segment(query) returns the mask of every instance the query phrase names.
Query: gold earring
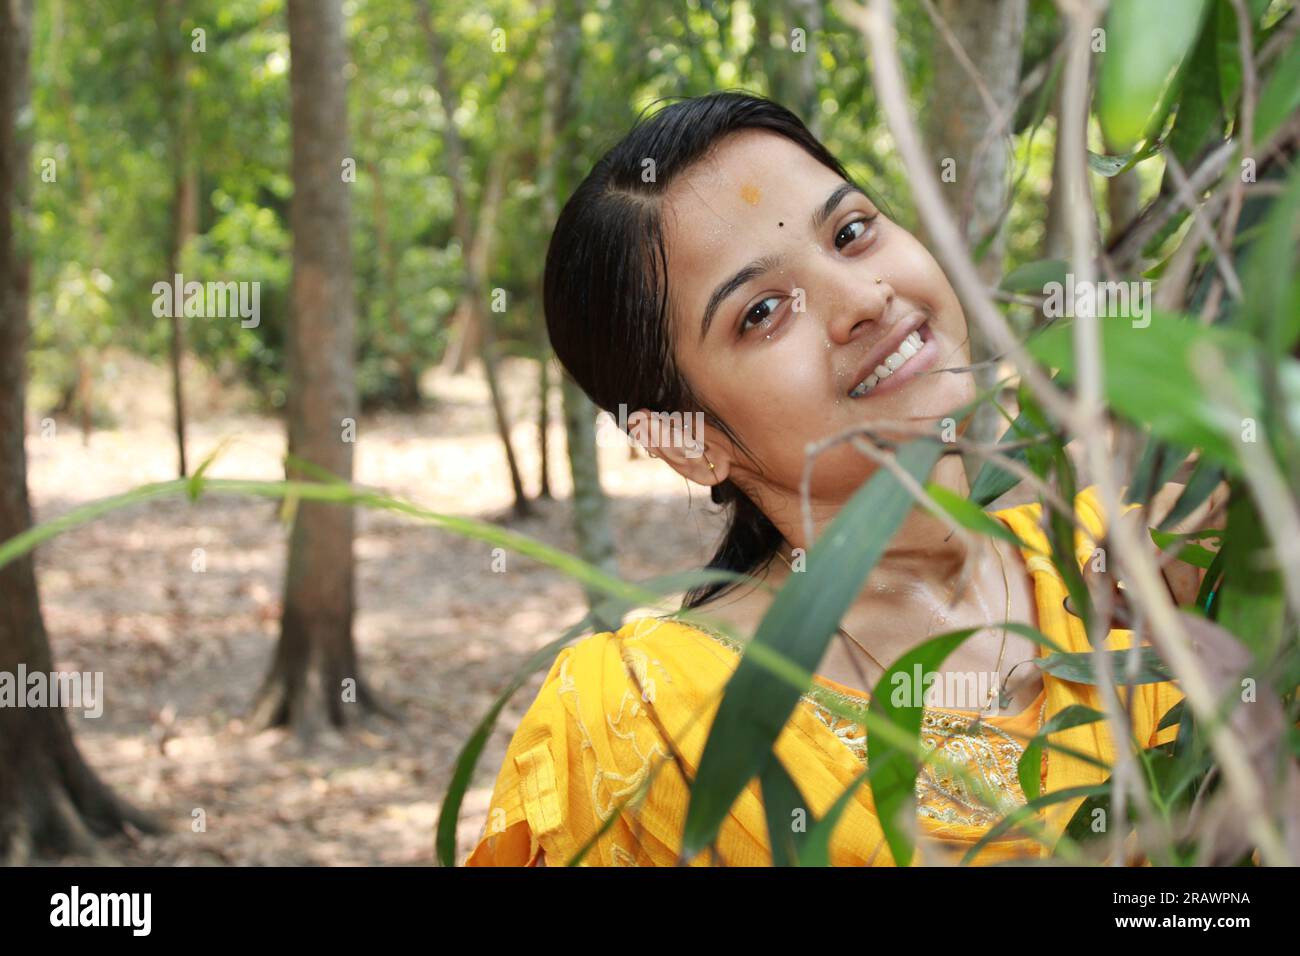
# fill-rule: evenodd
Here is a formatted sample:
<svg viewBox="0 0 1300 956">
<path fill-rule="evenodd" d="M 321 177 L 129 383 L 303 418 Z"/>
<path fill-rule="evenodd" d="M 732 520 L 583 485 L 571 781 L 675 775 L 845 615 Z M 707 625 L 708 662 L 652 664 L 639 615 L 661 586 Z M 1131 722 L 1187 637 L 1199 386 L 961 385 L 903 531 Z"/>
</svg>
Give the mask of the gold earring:
<svg viewBox="0 0 1300 956">
<path fill-rule="evenodd" d="M 883 281 L 881 277 L 876 277 L 875 280 L 875 284 L 879 284 Z"/>
<path fill-rule="evenodd" d="M 709 467 L 711 472 L 715 473 L 716 469 L 714 465 L 708 457 L 706 453 L 704 456 Z"/>
</svg>

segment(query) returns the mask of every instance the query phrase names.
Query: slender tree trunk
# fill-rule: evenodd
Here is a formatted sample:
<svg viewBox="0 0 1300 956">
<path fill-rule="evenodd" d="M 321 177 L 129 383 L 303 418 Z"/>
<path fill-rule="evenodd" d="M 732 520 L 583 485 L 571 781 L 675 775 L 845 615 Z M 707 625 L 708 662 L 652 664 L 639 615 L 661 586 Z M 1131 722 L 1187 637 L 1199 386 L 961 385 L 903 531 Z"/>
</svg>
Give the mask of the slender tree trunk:
<svg viewBox="0 0 1300 956">
<path fill-rule="evenodd" d="M 936 6 L 952 37 L 936 29 L 934 43 L 935 80 L 929 102 L 931 147 L 942 171 L 956 176 L 941 176 L 947 204 L 960 219 L 969 246 L 976 252 L 980 274 L 990 286 L 1001 279 L 1005 246 L 1003 211 L 1008 197 L 1010 123 L 998 124 L 1010 111 L 1018 87 L 1028 0 L 937 0 Z M 978 442 L 994 442 L 1005 424 L 997 409 L 987 403 L 978 409 L 964 436 Z M 996 352 L 973 325 L 970 330 L 972 363 L 987 363 Z M 985 391 L 997 381 L 997 366 L 990 364 L 976 368 L 976 387 Z M 964 51 L 980 80 L 975 81 L 950 46 L 953 39 Z M 984 462 L 972 454 L 964 460 L 971 481 Z"/>
<path fill-rule="evenodd" d="M 1141 185 L 1140 178 L 1135 168 L 1106 179 L 1106 197 L 1109 221 L 1108 242 L 1122 234 L 1124 230 L 1137 215 L 1140 209 L 1140 195 Z"/>
<path fill-rule="evenodd" d="M 561 376 L 567 447 L 573 486 L 574 527 L 581 557 L 586 561 L 614 575 L 618 574 L 615 546 L 610 522 L 608 501 L 600 482 L 594 420 L 596 408 L 568 374 Z M 598 592 L 587 590 L 588 605 L 593 606 L 602 595 Z"/>
<path fill-rule="evenodd" d="M 758 67 L 761 77 L 766 83 L 767 94 L 771 99 L 782 103 L 786 102 L 782 71 L 779 68 L 771 41 L 773 28 L 772 7 L 771 3 L 759 3 L 752 8 L 755 19 L 754 34 Z"/>
<path fill-rule="evenodd" d="M 487 307 L 487 289 L 482 294 L 471 299 L 471 308 L 479 313 L 472 326 L 479 330 L 479 349 L 497 430 L 505 455 L 514 498 L 513 511 L 516 517 L 524 517 L 532 513 L 523 485 L 522 476 L 511 438 L 511 427 L 498 377 L 499 361 L 497 352 L 493 314 Z M 496 157 L 490 170 L 477 226 L 469 254 L 473 262 L 472 275 L 481 276 L 487 275 L 492 238 L 495 234 L 495 223 L 502 199 L 509 157 L 504 151 Z M 507 129 L 512 123 L 508 102 L 503 102 L 501 108 Z"/>
<path fill-rule="evenodd" d="M 815 136 L 820 137 L 822 133 L 822 124 L 820 102 L 816 85 L 816 66 L 819 53 L 817 45 L 821 40 L 823 25 L 822 0 L 788 0 L 788 16 L 792 29 L 801 27 L 805 32 L 805 48 L 803 52 L 788 54 L 793 57 L 790 73 L 790 100 L 788 104 L 804 122 Z"/>
<path fill-rule="evenodd" d="M 398 406 L 405 409 L 415 409 L 420 406 L 419 371 L 412 350 L 410 328 L 402 313 L 398 285 L 398 259 L 391 239 L 382 169 L 375 157 L 377 150 L 373 143 L 371 114 L 367 111 L 363 125 L 363 133 L 370 158 L 367 163 L 372 189 L 372 215 L 381 280 L 385 288 L 384 295 L 389 333 L 397 341 L 392 353 L 398 368 Z"/>
<path fill-rule="evenodd" d="M 541 218 L 548 237 L 557 219 L 561 192 L 567 188 L 567 180 L 561 167 L 563 156 L 557 149 L 561 136 L 565 135 L 571 119 L 573 70 L 564 68 L 565 63 L 573 63 L 580 47 L 580 0 L 556 0 L 552 31 L 551 64 L 555 66 L 545 87 L 538 158 L 538 172 Z M 553 352 L 544 331 L 541 350 L 539 430 L 540 434 L 542 497 L 550 497 L 547 434 L 549 430 L 550 362 Z M 561 372 L 561 388 L 564 376 Z"/>
<path fill-rule="evenodd" d="M 453 193 L 454 230 L 463 250 L 465 292 L 461 304 L 466 316 L 457 326 L 461 329 L 457 357 L 451 360 L 451 367 L 462 371 L 466 357 L 476 348 L 482 360 L 497 429 L 505 453 L 514 496 L 513 511 L 518 518 L 527 515 L 530 510 L 510 436 L 510 427 L 498 381 L 494 331 L 487 303 L 487 288 L 483 281 L 496 213 L 504 187 L 506 155 L 499 156 L 491 168 L 477 227 L 471 225 L 461 168 L 465 150 L 454 120 L 459 100 L 448 75 L 442 41 L 437 32 L 428 0 L 418 0 L 419 15 L 429 49 L 438 92 L 446 119 L 444 146 Z M 511 122 L 507 114 L 502 123 L 509 129 Z M 508 110 L 509 100 L 502 99 L 503 108 Z"/>
<path fill-rule="evenodd" d="M 291 454 L 345 481 L 351 481 L 357 412 L 354 362 L 355 320 L 352 286 L 349 185 L 342 178 L 342 161 L 349 156 L 346 99 L 344 21 L 340 0 L 288 0 L 293 194 L 290 211 L 293 246 L 292 300 L 288 344 L 288 449 Z M 349 709 L 384 710 L 361 678 L 352 633 L 354 607 L 353 508 L 313 501 L 297 504 L 289 545 L 280 639 L 253 716 L 259 726 L 287 725 L 309 738 L 324 715 L 335 728 L 346 724 Z M 290 463 L 286 470 L 290 479 L 313 479 Z"/>
<path fill-rule="evenodd" d="M 1064 168 L 1062 145 L 1063 141 L 1062 128 L 1061 90 L 1059 85 L 1054 98 L 1053 110 L 1056 118 L 1056 131 L 1054 139 L 1052 173 L 1048 198 L 1044 240 L 1042 254 L 1046 259 L 1067 259 L 1069 252 L 1069 242 L 1065 204 L 1066 192 L 1062 175 Z"/>
<path fill-rule="evenodd" d="M 600 484 L 595 428 L 595 406 L 567 374 L 560 375 L 567 450 L 573 486 L 574 527 L 582 559 L 614 574 L 618 573 L 607 499 Z M 549 230 L 557 219 L 559 198 L 569 187 L 563 165 L 564 159 L 578 153 L 573 137 L 573 71 L 569 65 L 578 61 L 581 43 L 580 25 L 582 12 L 580 0 L 555 0 L 551 57 L 551 79 L 546 88 L 541 156 L 543 216 Z M 588 590 L 587 603 L 593 607 L 599 595 Z"/>
<path fill-rule="evenodd" d="M 443 141 L 448 173 L 453 193 L 453 230 L 461 242 L 465 265 L 465 281 L 462 301 L 453 314 L 452 341 L 443 364 L 445 369 L 459 373 L 465 371 L 470 359 L 480 351 L 480 329 L 477 324 L 483 313 L 476 299 L 484 292 L 474 271 L 470 253 L 474 233 L 463 179 L 464 147 L 454 120 L 458 98 L 447 73 L 445 53 L 433 19 L 433 12 L 428 0 L 416 0 L 417 13 L 430 52 L 435 82 L 445 118 L 445 130 Z"/>
<path fill-rule="evenodd" d="M 172 231 L 168 262 L 168 279 L 181 272 L 185 247 L 190 237 L 197 229 L 197 177 L 190 152 L 190 115 L 184 62 L 177 49 L 181 36 L 180 10 L 176 0 L 158 0 L 156 22 L 162 54 L 163 87 L 167 92 L 168 125 L 171 142 L 173 181 Z M 184 478 L 188 473 L 186 450 L 186 419 L 183 382 L 184 316 L 173 311 L 170 320 L 169 360 L 172 380 L 173 418 L 177 446 L 179 475 Z"/>
<path fill-rule="evenodd" d="M 30 125 L 18 126 L 18 119 L 30 105 L 29 68 L 32 16 L 32 0 L 6 0 L 0 4 L 0 541 L 8 540 L 32 526 L 25 457 L 25 383 L 30 265 L 25 229 L 29 172 Z M 63 708 L 50 706 L 14 706 L 10 700 L 0 707 L 0 863 L 22 863 L 31 858 L 96 851 L 96 837 L 122 833 L 128 824 L 142 830 L 157 831 L 157 823 L 119 800 L 86 765 L 76 746 Z M 30 674 L 53 672 L 52 656 L 41 612 L 33 558 L 30 553 L 0 567 L 0 672 L 15 683 L 20 665 Z M 17 687 L 17 693 L 26 695 L 27 687 Z"/>
<path fill-rule="evenodd" d="M 63 66 L 62 57 L 65 7 L 62 0 L 53 0 L 50 17 L 51 25 L 49 73 L 56 78 L 55 93 L 63 110 L 62 120 L 68 142 L 71 161 L 79 166 L 79 174 L 76 178 L 80 189 L 79 225 L 87 237 L 88 261 L 94 263 L 101 261 L 103 238 L 96 215 L 94 177 L 88 161 L 84 138 L 76 117 L 76 109 L 69 78 L 70 74 Z M 77 381 L 74 387 L 75 407 L 81 429 L 83 447 L 88 446 L 93 424 L 94 392 L 94 371 L 98 364 L 97 350 L 90 343 L 77 343 Z"/>
<path fill-rule="evenodd" d="M 538 498 L 551 500 L 552 494 L 549 483 L 549 447 L 548 436 L 550 424 L 550 403 L 551 385 L 550 376 L 551 350 L 548 342 L 543 341 L 539 350 L 539 406 L 538 417 L 539 485 Z"/>
</svg>

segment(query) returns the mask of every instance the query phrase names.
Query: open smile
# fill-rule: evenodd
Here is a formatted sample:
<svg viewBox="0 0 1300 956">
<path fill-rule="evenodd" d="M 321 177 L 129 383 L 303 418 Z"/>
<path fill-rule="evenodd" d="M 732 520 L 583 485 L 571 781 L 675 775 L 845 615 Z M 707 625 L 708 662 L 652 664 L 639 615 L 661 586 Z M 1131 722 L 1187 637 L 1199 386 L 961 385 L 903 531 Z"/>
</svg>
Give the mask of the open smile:
<svg viewBox="0 0 1300 956">
<path fill-rule="evenodd" d="M 938 358 L 939 349 L 927 320 L 906 336 L 896 349 L 875 366 L 874 370 L 852 388 L 848 396 L 855 399 L 873 396 L 897 389 L 921 372 L 931 368 Z"/>
</svg>

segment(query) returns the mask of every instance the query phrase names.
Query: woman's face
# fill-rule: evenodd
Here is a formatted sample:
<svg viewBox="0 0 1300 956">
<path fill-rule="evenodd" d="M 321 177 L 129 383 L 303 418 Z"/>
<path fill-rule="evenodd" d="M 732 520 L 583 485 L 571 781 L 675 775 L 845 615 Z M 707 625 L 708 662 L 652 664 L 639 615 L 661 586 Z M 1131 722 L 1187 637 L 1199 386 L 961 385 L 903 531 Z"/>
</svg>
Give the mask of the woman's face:
<svg viewBox="0 0 1300 956">
<path fill-rule="evenodd" d="M 747 490 L 765 486 L 798 490 L 807 445 L 868 420 L 937 429 L 939 420 L 975 396 L 971 373 L 935 374 L 936 369 L 969 365 L 966 322 L 955 295 L 938 264 L 916 238 L 880 213 L 869 199 L 791 141 L 774 133 L 748 130 L 724 138 L 711 157 L 698 163 L 670 185 L 663 204 L 675 360 L 697 396 L 731 428 L 763 464 L 762 470 L 715 428 L 705 434 L 709 457 L 722 477 L 730 477 Z M 818 456 L 811 489 L 814 499 L 843 500 L 875 470 L 875 464 L 846 444 Z"/>
</svg>

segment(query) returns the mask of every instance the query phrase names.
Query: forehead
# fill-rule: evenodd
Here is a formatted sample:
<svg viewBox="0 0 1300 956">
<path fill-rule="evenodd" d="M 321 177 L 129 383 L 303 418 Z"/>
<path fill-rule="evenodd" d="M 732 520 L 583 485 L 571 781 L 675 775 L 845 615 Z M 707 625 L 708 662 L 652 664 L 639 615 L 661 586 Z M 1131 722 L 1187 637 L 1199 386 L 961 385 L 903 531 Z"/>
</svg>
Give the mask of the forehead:
<svg viewBox="0 0 1300 956">
<path fill-rule="evenodd" d="M 778 251 L 795 237 L 806 234 L 811 214 L 842 179 L 788 138 L 768 131 L 747 130 L 725 137 L 710 154 L 681 175 L 665 190 L 663 223 L 673 299 L 687 313 L 699 311 L 716 283 L 761 254 Z"/>
<path fill-rule="evenodd" d="M 664 204 L 672 213 L 666 225 L 684 227 L 688 233 L 699 233 L 699 226 L 712 226 L 749 218 L 769 217 L 772 211 L 791 208 L 794 201 L 813 196 L 823 198 L 827 189 L 840 181 L 837 174 L 812 157 L 803 148 L 781 135 L 764 130 L 744 130 L 728 136 L 718 143 L 709 154 L 694 164 L 671 184 L 665 193 Z"/>
</svg>

